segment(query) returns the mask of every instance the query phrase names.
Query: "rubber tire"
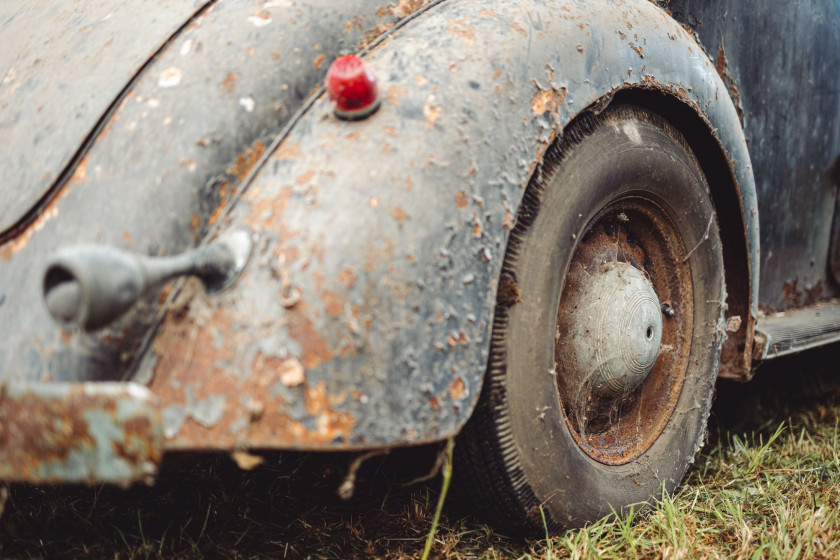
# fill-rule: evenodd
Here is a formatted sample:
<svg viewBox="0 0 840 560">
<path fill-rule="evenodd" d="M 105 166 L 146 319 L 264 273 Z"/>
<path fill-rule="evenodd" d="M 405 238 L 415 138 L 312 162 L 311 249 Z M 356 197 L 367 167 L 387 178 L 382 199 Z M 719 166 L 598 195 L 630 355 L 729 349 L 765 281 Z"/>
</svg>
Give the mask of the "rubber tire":
<svg viewBox="0 0 840 560">
<path fill-rule="evenodd" d="M 536 536 L 582 525 L 634 505 L 636 510 L 679 485 L 703 442 L 720 358 L 725 291 L 721 241 L 705 175 L 685 140 L 676 129 L 653 112 L 620 104 L 596 116 L 588 113 L 571 123 L 553 146 L 531 180 L 508 243 L 495 311 L 490 361 L 479 404 L 456 445 L 456 484 L 486 519 L 508 534 Z M 695 309 L 688 370 L 675 409 L 663 431 L 646 451 L 627 464 L 612 466 L 594 460 L 577 445 L 566 425 L 555 379 L 548 373 L 554 366 L 554 337 L 558 307 L 569 263 L 589 221 L 604 207 L 627 193 L 644 193 L 656 199 L 676 226 L 687 252 L 696 247 L 688 259 Z"/>
</svg>

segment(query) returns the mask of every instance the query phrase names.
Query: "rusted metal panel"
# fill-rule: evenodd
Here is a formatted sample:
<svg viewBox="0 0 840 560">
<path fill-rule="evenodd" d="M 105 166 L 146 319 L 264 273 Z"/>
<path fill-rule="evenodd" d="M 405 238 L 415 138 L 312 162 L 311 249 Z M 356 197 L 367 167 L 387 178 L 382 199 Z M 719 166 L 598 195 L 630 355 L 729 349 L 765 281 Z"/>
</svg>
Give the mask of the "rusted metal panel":
<svg viewBox="0 0 840 560">
<path fill-rule="evenodd" d="M 0 184 L 4 185 L 0 215 L 0 235 L 35 205 L 57 180 L 87 136 L 130 80 L 160 46 L 205 3 L 192 0 L 169 1 L 153 0 L 70 2 L 62 0 L 41 0 L 28 2 L 0 2 L 0 36 L 4 45 L 0 52 L 0 151 L 3 155 L 3 163 L 0 167 Z"/>
<path fill-rule="evenodd" d="M 202 243 L 243 179 L 262 155 L 266 146 L 322 80 L 330 61 L 340 53 L 359 49 L 428 3 L 424 1 L 357 0 L 339 3 L 325 0 L 306 3 L 221 1 L 190 22 L 144 70 L 103 125 L 91 145 L 82 150 L 78 164 L 64 171 L 67 181 L 56 186 L 55 196 L 19 234 L 0 243 L 0 329 L 5 335 L 0 347 L 0 377 L 8 380 L 93 381 L 126 379 L 150 328 L 155 320 L 159 294 L 155 293 L 121 321 L 93 334 L 56 329 L 41 301 L 41 277 L 51 253 L 62 247 L 84 244 L 100 244 L 150 255 L 173 255 Z M 0 183 L 0 198 L 24 190 L 22 179 L 16 176 Z M 82 63 L 77 63 L 73 82 L 84 86 Z M 55 22 L 50 27 L 58 36 L 65 28 Z M 145 9 L 153 13 L 154 2 Z"/>
<path fill-rule="evenodd" d="M 157 470 L 163 454 L 163 436 L 162 423 L 152 395 L 145 387 L 131 383 L 98 383 L 76 384 L 42 383 L 2 383 L 0 387 L 0 480 L 34 482 L 104 482 L 128 484 L 134 481 L 151 481 Z"/>
<path fill-rule="evenodd" d="M 137 373 L 162 400 L 168 449 L 194 449 L 273 446 L 313 449 L 345 449 L 415 443 L 447 437 L 463 425 L 475 404 L 486 365 L 499 268 L 523 189 L 545 150 L 569 119 L 610 94 L 626 88 L 644 88 L 678 97 L 710 124 L 728 155 L 737 188 L 750 264 L 749 307 L 754 315 L 758 254 L 757 209 L 749 156 L 727 88 L 690 34 L 650 2 L 554 2 L 483 3 L 451 0 L 415 19 L 367 56 L 385 95 L 380 111 L 365 121 L 350 123 L 336 119 L 323 95 L 262 164 L 238 204 L 232 205 L 218 227 L 248 225 L 256 235 L 255 252 L 236 289 L 211 300 L 188 286 L 175 300 Z"/>
</svg>

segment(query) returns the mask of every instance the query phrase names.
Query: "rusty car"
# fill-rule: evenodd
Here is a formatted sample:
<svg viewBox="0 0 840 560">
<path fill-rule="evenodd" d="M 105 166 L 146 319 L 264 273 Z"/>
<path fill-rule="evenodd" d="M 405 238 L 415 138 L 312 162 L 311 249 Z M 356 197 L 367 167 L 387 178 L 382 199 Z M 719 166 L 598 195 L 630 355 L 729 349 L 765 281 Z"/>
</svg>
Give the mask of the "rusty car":
<svg viewBox="0 0 840 560">
<path fill-rule="evenodd" d="M 43 484 L 152 482 L 166 452 L 248 453 L 263 450 L 360 451 L 442 442 L 457 435 L 454 466 L 480 511 L 499 526 L 520 533 L 577 526 L 676 489 L 702 445 L 717 378 L 749 381 L 760 362 L 840 340 L 840 225 L 837 194 L 840 139 L 840 7 L 835 0 L 794 3 L 777 0 L 349 0 L 141 0 L 43 1 L 0 3 L 0 331 L 0 480 Z"/>
</svg>

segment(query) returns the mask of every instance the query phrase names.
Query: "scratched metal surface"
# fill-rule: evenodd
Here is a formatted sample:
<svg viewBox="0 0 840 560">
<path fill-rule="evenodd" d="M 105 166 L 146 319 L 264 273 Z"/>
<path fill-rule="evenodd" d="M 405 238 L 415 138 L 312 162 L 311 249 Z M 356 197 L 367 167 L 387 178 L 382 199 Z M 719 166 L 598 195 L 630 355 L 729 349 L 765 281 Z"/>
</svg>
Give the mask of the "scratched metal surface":
<svg viewBox="0 0 840 560">
<path fill-rule="evenodd" d="M 103 244 L 150 254 L 173 254 L 195 246 L 203 239 L 240 182 L 306 96 L 321 83 L 329 62 L 339 54 L 357 50 L 426 3 L 421 0 L 357 0 L 338 4 L 327 0 L 306 3 L 278 2 L 257 3 L 231 0 L 218 2 L 184 29 L 134 83 L 77 166 L 68 169 L 66 181 L 57 186 L 54 198 L 23 231 L 0 245 L 0 346 L 0 378 L 8 380 L 93 381 L 123 379 L 135 359 L 139 345 L 156 316 L 158 293 L 115 325 L 94 334 L 59 331 L 49 317 L 41 300 L 41 279 L 47 258 L 56 248 L 85 243 Z M 16 181 L 0 185 L 4 196 L 15 191 Z M 78 139 L 67 144 L 70 151 L 78 149 Z M 62 22 L 52 24 L 52 31 L 65 29 Z"/>
<path fill-rule="evenodd" d="M 673 0 L 668 4 L 675 16 L 695 29 L 706 51 L 714 62 L 741 114 L 754 168 L 761 220 L 761 261 L 760 304 L 768 311 L 797 307 L 838 295 L 838 286 L 828 275 L 827 258 L 838 183 L 826 177 L 826 169 L 840 154 L 840 5 L 836 0 L 817 0 L 810 2 L 792 2 L 781 0 L 753 0 L 734 2 L 723 0 Z"/>
<path fill-rule="evenodd" d="M 7 1 L 0 3 L 0 35 L 3 45 L 0 49 L 0 154 L 4 163 L 0 166 L 0 233 L 12 226 L 23 214 L 30 210 L 58 179 L 85 138 L 126 84 L 148 59 L 203 3 L 196 0 L 149 0 L 68 2 L 64 0 L 39 0 L 24 2 Z"/>
<path fill-rule="evenodd" d="M 323 97 L 302 117 L 223 220 L 222 226 L 248 225 L 256 235 L 256 251 L 236 289 L 213 299 L 188 286 L 176 299 L 137 374 L 161 399 L 168 448 L 284 447 L 314 449 L 344 449 L 402 444 L 440 439 L 460 429 L 476 402 L 486 364 L 498 270 L 525 184 L 549 144 L 570 118 L 608 93 L 630 87 L 679 98 L 708 120 L 730 158 L 742 223 L 733 229 L 744 235 L 742 262 L 757 264 L 757 211 L 749 157 L 726 87 L 694 39 L 683 28 L 650 2 L 566 1 L 480 2 L 451 0 L 415 19 L 366 57 L 381 81 L 383 107 L 367 121 L 348 123 L 335 119 Z M 755 312 L 755 282 L 744 285 L 745 308 Z M 756 267 L 750 266 L 749 279 L 756 280 Z"/>
</svg>

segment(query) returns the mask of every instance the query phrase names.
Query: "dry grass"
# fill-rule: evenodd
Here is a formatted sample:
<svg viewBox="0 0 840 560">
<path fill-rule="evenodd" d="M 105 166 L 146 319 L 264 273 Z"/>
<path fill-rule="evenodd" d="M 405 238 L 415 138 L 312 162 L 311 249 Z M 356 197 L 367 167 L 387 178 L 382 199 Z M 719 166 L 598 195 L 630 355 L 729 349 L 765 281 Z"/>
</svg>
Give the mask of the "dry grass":
<svg viewBox="0 0 840 560">
<path fill-rule="evenodd" d="M 268 454 L 265 466 L 242 473 L 227 457 L 170 457 L 155 488 L 74 487 L 62 488 L 11 487 L 0 526 L 0 556 L 17 558 L 71 556 L 122 558 L 270 557 L 275 558 L 419 558 L 434 514 L 440 478 L 423 485 L 401 486 L 430 469 L 437 457 L 437 446 L 396 452 L 367 461 L 359 473 L 355 499 L 345 503 L 335 495 L 352 455 Z M 840 544 L 840 373 L 833 364 L 840 349 L 835 348 L 784 362 L 760 372 L 757 380 L 744 386 L 720 383 L 710 428 L 711 438 L 678 495 L 663 498 L 654 510 L 622 521 L 607 518 L 586 528 L 552 538 L 525 542 L 505 538 L 463 512 L 450 499 L 435 537 L 432 558 L 839 558 Z"/>
</svg>

